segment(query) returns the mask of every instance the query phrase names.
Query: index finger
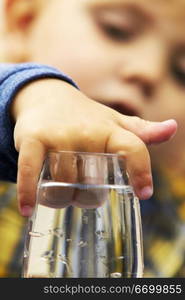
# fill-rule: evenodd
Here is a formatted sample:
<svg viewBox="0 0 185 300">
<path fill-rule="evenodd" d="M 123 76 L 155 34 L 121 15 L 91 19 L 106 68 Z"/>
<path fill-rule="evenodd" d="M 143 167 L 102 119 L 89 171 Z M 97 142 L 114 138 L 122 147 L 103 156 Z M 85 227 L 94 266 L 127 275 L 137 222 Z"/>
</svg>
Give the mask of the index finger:
<svg viewBox="0 0 185 300">
<path fill-rule="evenodd" d="M 40 173 L 42 168 L 43 162 L 45 158 L 46 150 L 42 143 L 38 140 L 34 139 L 27 139 L 21 144 L 20 148 L 18 162 L 17 188 L 17 193 L 19 210 L 22 215 L 27 217 L 31 216 L 36 199 L 36 195 L 37 185 Z"/>
</svg>

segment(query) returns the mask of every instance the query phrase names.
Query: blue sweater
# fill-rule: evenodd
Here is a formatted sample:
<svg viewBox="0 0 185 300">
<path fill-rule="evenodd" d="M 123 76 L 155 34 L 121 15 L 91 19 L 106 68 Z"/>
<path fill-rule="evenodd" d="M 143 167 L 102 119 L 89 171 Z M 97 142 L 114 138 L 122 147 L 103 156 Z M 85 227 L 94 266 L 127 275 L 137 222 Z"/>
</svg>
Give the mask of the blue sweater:
<svg viewBox="0 0 185 300">
<path fill-rule="evenodd" d="M 12 101 L 15 95 L 19 90 L 22 87 L 27 83 L 40 78 L 57 78 L 65 81 L 77 87 L 75 83 L 66 75 L 54 68 L 49 66 L 33 63 L 24 63 L 20 64 L 0 64 L 0 180 L 16 182 L 17 172 L 17 164 L 18 154 L 14 146 L 13 134 L 14 126 L 9 114 L 9 108 Z"/>
</svg>

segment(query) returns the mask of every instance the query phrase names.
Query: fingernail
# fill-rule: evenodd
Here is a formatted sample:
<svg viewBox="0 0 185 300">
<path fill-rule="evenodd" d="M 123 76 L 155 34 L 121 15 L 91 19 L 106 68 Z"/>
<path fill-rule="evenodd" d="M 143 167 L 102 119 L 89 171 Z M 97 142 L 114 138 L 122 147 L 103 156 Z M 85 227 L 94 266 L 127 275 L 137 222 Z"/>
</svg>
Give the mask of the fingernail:
<svg viewBox="0 0 185 300">
<path fill-rule="evenodd" d="M 30 217 L 32 215 L 33 211 L 33 207 L 32 207 L 29 205 L 25 205 L 21 207 L 21 212 L 22 216 L 26 217 Z"/>
<path fill-rule="evenodd" d="M 153 189 L 149 186 L 145 187 L 140 191 L 140 199 L 144 199 L 142 200 L 148 199 L 152 196 L 153 192 Z"/>
<path fill-rule="evenodd" d="M 169 119 L 169 120 L 162 121 L 161 123 L 167 126 L 173 124 L 171 123 L 175 123 L 176 122 L 172 119 Z"/>
</svg>

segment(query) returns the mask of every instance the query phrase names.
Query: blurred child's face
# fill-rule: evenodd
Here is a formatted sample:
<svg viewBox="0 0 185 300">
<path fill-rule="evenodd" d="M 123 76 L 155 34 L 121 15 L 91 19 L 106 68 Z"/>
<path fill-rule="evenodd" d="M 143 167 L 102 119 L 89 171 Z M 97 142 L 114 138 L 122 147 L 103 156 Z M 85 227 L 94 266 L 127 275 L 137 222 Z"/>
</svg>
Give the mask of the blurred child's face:
<svg viewBox="0 0 185 300">
<path fill-rule="evenodd" d="M 135 115 L 150 120 L 162 120 L 175 117 L 179 124 L 179 132 L 174 140 L 170 145 L 162 146 L 170 155 L 179 144 L 185 146 L 184 136 L 185 130 L 185 29 L 185 0 L 81 0 L 45 0 L 46 4 L 40 14 L 36 17 L 30 32 L 27 37 L 30 54 L 29 59 L 35 61 L 53 65 L 70 75 L 77 83 L 83 92 L 92 98 L 126 114 Z M 161 158 L 163 152 L 160 147 Z"/>
</svg>

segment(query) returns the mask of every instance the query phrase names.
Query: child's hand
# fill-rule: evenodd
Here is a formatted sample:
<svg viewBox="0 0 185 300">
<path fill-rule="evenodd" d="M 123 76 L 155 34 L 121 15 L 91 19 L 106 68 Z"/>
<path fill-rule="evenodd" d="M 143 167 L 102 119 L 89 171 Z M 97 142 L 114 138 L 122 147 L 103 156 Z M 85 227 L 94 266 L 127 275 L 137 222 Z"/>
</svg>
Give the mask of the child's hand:
<svg viewBox="0 0 185 300">
<path fill-rule="evenodd" d="M 14 134 L 15 146 L 19 153 L 17 185 L 17 191 L 20 210 L 22 214 L 26 216 L 30 215 L 35 202 L 36 189 L 39 176 L 45 156 L 48 150 L 66 150 L 94 152 L 121 153 L 126 159 L 128 172 L 130 176 L 130 180 L 138 197 L 144 199 L 149 198 L 152 194 L 152 178 L 149 153 L 145 144 L 156 143 L 167 140 L 175 133 L 177 125 L 175 121 L 171 120 L 164 122 L 153 122 L 145 121 L 137 117 L 131 117 L 120 114 L 114 110 L 92 100 L 70 85 L 57 79 L 43 79 L 34 82 L 24 87 L 17 95 L 12 105 L 11 112 L 16 122 Z"/>
</svg>

